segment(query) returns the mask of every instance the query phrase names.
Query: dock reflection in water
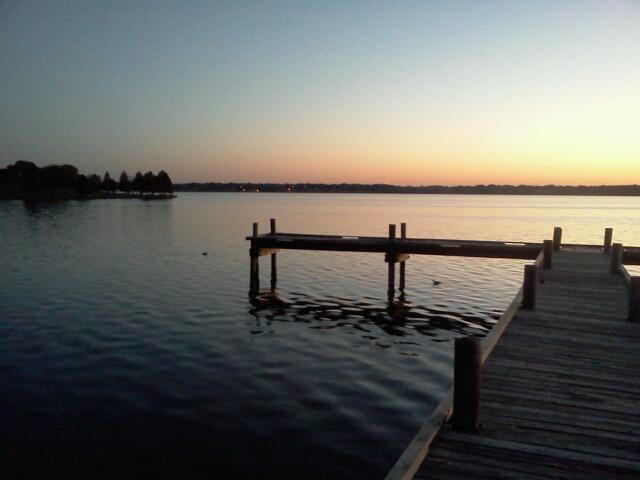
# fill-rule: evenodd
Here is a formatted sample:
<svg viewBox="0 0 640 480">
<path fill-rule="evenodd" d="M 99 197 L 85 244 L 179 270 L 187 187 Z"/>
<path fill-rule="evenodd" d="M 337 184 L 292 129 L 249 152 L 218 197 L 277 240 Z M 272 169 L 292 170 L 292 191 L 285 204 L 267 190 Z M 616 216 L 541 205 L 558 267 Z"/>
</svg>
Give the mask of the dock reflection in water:
<svg viewBox="0 0 640 480">
<path fill-rule="evenodd" d="M 322 298 L 314 298 L 301 292 L 292 292 L 289 298 L 284 298 L 274 291 L 265 291 L 250 299 L 249 313 L 256 318 L 251 334 L 267 333 L 273 330 L 273 322 L 297 322 L 309 325 L 309 328 L 320 329 L 344 328 L 361 333 L 361 338 L 368 340 L 387 340 L 376 344 L 382 348 L 387 348 L 388 337 L 410 337 L 414 335 L 425 335 L 437 342 L 447 341 L 456 336 L 466 335 L 483 336 L 500 317 L 501 311 L 496 309 L 488 311 L 477 310 L 473 315 L 434 306 L 415 305 L 402 294 L 397 301 L 385 305 L 377 303 L 375 298 L 368 298 L 369 302 L 333 296 Z"/>
</svg>

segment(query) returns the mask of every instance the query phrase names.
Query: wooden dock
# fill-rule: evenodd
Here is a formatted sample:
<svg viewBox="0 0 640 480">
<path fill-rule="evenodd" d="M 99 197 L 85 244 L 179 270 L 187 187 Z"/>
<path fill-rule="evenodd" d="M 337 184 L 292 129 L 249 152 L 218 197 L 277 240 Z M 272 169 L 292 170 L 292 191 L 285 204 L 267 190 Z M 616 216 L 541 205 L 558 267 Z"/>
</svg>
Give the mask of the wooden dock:
<svg viewBox="0 0 640 480">
<path fill-rule="evenodd" d="M 553 240 L 547 240 L 542 243 L 443 239 L 408 238 L 406 222 L 400 224 L 400 236 L 396 237 L 396 224 L 389 225 L 388 237 L 325 235 L 316 235 L 276 232 L 276 219 L 270 219 L 270 232 L 259 235 L 258 223 L 253 224 L 252 234 L 245 239 L 251 242 L 250 253 L 250 283 L 249 296 L 256 296 L 260 291 L 259 259 L 264 256 L 271 257 L 271 290 L 275 290 L 277 283 L 277 254 L 282 250 L 301 250 L 314 251 L 384 253 L 384 260 L 388 265 L 388 299 L 392 302 L 396 289 L 396 265 L 399 264 L 399 290 L 404 291 L 406 264 L 411 255 L 432 255 L 535 260 L 544 248 L 559 249 L 562 239 L 562 229 L 558 227 L 554 228 Z M 640 247 L 625 247 L 621 252 L 623 263 L 636 265 L 640 264 Z M 571 245 L 577 248 L 600 248 L 608 252 L 612 244 L 612 230 L 607 228 L 603 245 Z"/>
<path fill-rule="evenodd" d="M 395 289 L 395 264 L 400 263 L 400 291 L 405 287 L 405 264 L 411 254 L 463 256 L 535 260 L 525 267 L 522 287 L 489 334 L 482 339 L 468 337 L 455 339 L 453 383 L 388 474 L 386 480 L 433 479 L 613 479 L 640 478 L 640 277 L 631 277 L 624 265 L 640 265 L 640 249 L 612 243 L 613 229 L 607 228 L 602 245 L 562 245 L 562 228 L 555 227 L 552 239 L 539 243 L 407 238 L 405 224 L 401 224 L 401 236 L 396 238 L 396 225 L 389 225 L 389 237 L 360 237 L 278 233 L 273 218 L 270 233 L 258 235 L 258 225 L 254 223 L 250 253 L 251 262 L 250 297 L 259 294 L 259 257 L 271 255 L 271 290 L 275 289 L 277 280 L 276 254 L 282 249 L 384 253 L 388 268 L 388 300 L 393 301 Z"/>
<path fill-rule="evenodd" d="M 533 308 L 521 308 L 522 298 L 517 298 L 501 320 L 500 331 L 479 343 L 478 378 L 469 380 L 469 362 L 462 366 L 461 381 L 473 383 L 479 397 L 469 404 L 469 385 L 459 386 L 457 381 L 388 475 L 386 480 L 407 479 L 516 479 L 640 479 L 640 365 L 639 284 L 620 263 L 621 248 L 617 245 L 609 255 L 601 249 L 582 249 L 567 247 L 554 253 L 551 269 L 541 269 L 536 280 Z M 460 408 L 473 411 L 471 420 L 464 418 L 456 425 L 456 387 L 465 394 Z"/>
</svg>

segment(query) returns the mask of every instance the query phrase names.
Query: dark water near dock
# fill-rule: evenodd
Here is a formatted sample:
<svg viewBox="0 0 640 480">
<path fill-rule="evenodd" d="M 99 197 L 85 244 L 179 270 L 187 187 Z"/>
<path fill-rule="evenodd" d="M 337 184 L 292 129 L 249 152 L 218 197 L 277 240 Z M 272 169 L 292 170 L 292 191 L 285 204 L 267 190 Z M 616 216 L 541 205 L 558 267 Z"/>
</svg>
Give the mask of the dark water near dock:
<svg viewBox="0 0 640 480">
<path fill-rule="evenodd" d="M 125 200 L 73 201 L 28 207 L 21 202 L 0 202 L 0 463 L 8 468 L 26 458 L 30 465 L 60 463 L 74 469 L 88 460 L 112 472 L 125 463 L 144 473 L 179 466 L 183 477 L 211 476 L 226 467 L 228 478 L 383 478 L 448 386 L 451 377 L 452 339 L 460 334 L 484 334 L 507 305 L 521 282 L 523 261 L 412 256 L 407 265 L 406 305 L 389 310 L 386 303 L 386 267 L 381 254 L 328 253 L 283 251 L 279 256 L 278 302 L 249 302 L 249 244 L 244 240 L 254 220 L 266 231 L 269 217 L 276 217 L 281 231 L 353 235 L 386 235 L 388 223 L 408 222 L 409 236 L 539 242 L 550 237 L 554 225 L 563 226 L 565 242 L 601 243 L 605 226 L 614 227 L 614 241 L 640 246 L 639 198 L 388 195 L 184 194 L 168 202 L 134 202 Z M 262 286 L 268 286 L 268 262 L 262 259 Z"/>
</svg>

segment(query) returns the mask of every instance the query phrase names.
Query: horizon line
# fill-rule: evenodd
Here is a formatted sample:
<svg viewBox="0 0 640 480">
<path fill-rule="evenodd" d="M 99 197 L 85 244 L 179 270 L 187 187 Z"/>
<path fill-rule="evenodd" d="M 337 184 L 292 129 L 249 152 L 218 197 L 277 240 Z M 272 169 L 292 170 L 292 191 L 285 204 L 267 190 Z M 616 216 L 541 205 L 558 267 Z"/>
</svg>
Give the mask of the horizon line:
<svg viewBox="0 0 640 480">
<path fill-rule="evenodd" d="M 215 184 L 222 185 L 267 185 L 290 186 L 301 185 L 352 186 L 379 186 L 403 188 L 459 188 L 482 187 L 531 187 L 535 188 L 546 187 L 564 187 L 568 188 L 581 187 L 638 187 L 640 184 L 636 183 L 621 184 L 617 183 L 607 184 L 608 183 L 594 184 L 557 184 L 553 183 L 537 184 L 531 184 L 521 183 L 517 184 L 503 183 L 451 184 L 403 184 L 381 183 L 347 182 L 311 182 L 307 181 L 289 182 L 283 182 L 269 181 L 265 182 L 253 181 L 187 181 L 183 182 L 174 182 L 174 185 L 188 185 L 192 184 L 197 185 Z"/>
</svg>

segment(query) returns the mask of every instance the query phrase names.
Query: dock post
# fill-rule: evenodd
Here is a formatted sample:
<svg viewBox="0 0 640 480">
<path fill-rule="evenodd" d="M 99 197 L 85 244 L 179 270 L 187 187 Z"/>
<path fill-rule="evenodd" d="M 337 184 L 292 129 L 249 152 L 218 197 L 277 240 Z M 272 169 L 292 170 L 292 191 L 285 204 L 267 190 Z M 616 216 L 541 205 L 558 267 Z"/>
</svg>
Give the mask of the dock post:
<svg viewBox="0 0 640 480">
<path fill-rule="evenodd" d="M 482 368 L 481 361 L 481 351 L 479 339 L 471 337 L 455 338 L 454 363 L 454 401 L 453 414 L 451 422 L 455 430 L 470 432 L 477 432 L 479 428 L 480 390 Z"/>
<path fill-rule="evenodd" d="M 399 268 L 399 290 L 404 293 L 405 287 L 406 265 L 406 261 L 401 261 Z M 401 225 L 401 238 L 402 240 L 406 239 L 406 223 L 402 222 Z"/>
<path fill-rule="evenodd" d="M 259 257 L 257 252 L 252 244 L 250 251 L 250 286 L 249 295 L 252 297 L 256 296 L 259 292 Z M 254 221 L 253 225 L 252 236 L 254 238 L 258 236 L 258 223 Z"/>
<path fill-rule="evenodd" d="M 631 277 L 630 288 L 630 298 L 628 320 L 636 322 L 640 321 L 640 277 Z"/>
<path fill-rule="evenodd" d="M 610 253 L 612 244 L 613 233 L 613 229 L 611 228 L 605 228 L 604 245 L 604 253 Z"/>
<path fill-rule="evenodd" d="M 560 227 L 556 227 L 554 228 L 553 237 L 553 250 L 555 251 L 559 251 L 561 247 L 562 235 L 562 228 Z"/>
<path fill-rule="evenodd" d="M 390 248 L 387 256 L 388 258 L 388 301 L 392 303 L 395 293 L 395 249 Z M 396 231 L 396 224 L 389 224 L 389 240 L 390 244 L 395 241 Z"/>
<path fill-rule="evenodd" d="M 552 269 L 552 256 L 553 244 L 551 240 L 544 240 L 543 245 L 543 269 Z"/>
<path fill-rule="evenodd" d="M 622 265 L 623 245 L 620 243 L 614 243 L 611 252 L 611 260 L 610 273 L 618 273 Z"/>
<path fill-rule="evenodd" d="M 276 253 L 271 253 L 271 289 L 272 291 L 276 289 L 277 281 L 277 264 Z M 271 235 L 276 235 L 276 221 L 273 217 L 270 220 L 270 231 Z"/>
<path fill-rule="evenodd" d="M 525 309 L 534 309 L 535 307 L 536 292 L 537 280 L 537 265 L 525 265 L 524 270 L 523 297 L 522 307 Z"/>
</svg>

